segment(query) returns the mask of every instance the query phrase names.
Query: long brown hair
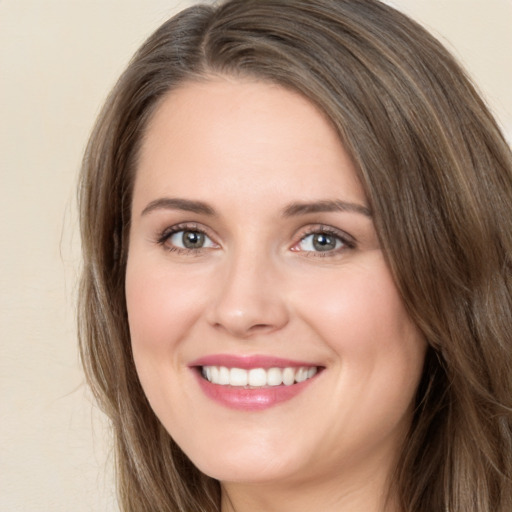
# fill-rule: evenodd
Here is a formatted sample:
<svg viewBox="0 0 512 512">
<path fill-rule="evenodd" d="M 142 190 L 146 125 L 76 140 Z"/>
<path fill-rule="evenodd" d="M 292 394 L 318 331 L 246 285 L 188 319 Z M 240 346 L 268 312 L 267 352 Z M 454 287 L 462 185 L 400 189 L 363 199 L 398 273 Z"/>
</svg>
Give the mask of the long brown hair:
<svg viewBox="0 0 512 512">
<path fill-rule="evenodd" d="M 375 0 L 229 0 L 216 7 L 200 6 L 190 7 L 161 26 L 137 52 L 106 102 L 92 135 L 84 159 L 79 194 L 84 262 L 79 305 L 80 346 L 85 372 L 99 402 L 113 423 L 120 506 L 124 512 L 214 512 L 220 509 L 220 484 L 197 470 L 168 435 L 154 415 L 139 384 L 132 358 L 125 303 L 124 282 L 132 188 L 138 152 L 148 120 L 167 92 L 186 81 L 206 79 L 211 74 L 252 77 L 277 83 L 302 93 L 324 111 L 338 131 L 342 144 L 353 157 L 372 210 L 382 247 L 406 307 L 430 345 L 418 394 L 415 416 L 392 483 L 405 512 L 511 512 L 512 501 L 512 157 L 498 127 L 463 71 L 438 41 L 406 16 Z"/>
</svg>

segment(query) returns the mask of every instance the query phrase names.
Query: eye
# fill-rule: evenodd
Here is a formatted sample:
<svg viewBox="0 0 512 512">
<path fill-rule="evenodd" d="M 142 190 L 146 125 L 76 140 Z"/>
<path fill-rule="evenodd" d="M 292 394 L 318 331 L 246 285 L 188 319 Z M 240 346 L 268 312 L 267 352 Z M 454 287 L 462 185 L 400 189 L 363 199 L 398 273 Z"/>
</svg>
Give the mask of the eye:
<svg viewBox="0 0 512 512">
<path fill-rule="evenodd" d="M 205 233 L 194 230 L 182 230 L 174 233 L 168 237 L 168 242 L 178 248 L 193 250 L 209 247 L 215 247 L 215 245 L 209 237 Z"/>
<path fill-rule="evenodd" d="M 195 226 L 189 226 L 177 225 L 165 230 L 158 238 L 157 242 L 168 250 L 171 251 L 185 254 L 199 252 L 204 249 L 217 248 L 218 246 L 202 229 Z"/>
<path fill-rule="evenodd" d="M 330 251 L 340 248 L 344 243 L 337 237 L 333 235 L 324 233 L 313 233 L 303 238 L 298 245 L 299 248 L 304 251 L 317 251 L 321 252 Z"/>
<path fill-rule="evenodd" d="M 354 247 L 354 242 L 349 239 L 348 235 L 345 236 L 331 229 L 321 228 L 316 228 L 315 230 L 302 237 L 299 242 L 292 247 L 292 251 L 299 251 L 309 253 L 325 253 L 325 255 L 332 253 L 336 254 L 341 250 Z"/>
</svg>

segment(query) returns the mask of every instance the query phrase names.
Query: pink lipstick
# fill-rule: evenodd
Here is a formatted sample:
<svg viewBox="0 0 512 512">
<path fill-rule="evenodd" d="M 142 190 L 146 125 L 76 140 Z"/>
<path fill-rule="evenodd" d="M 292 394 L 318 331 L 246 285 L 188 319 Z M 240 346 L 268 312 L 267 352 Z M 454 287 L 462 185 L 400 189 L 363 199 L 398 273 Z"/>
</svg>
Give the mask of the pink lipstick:
<svg viewBox="0 0 512 512">
<path fill-rule="evenodd" d="M 196 373 L 199 385 L 206 396 L 227 407 L 241 410 L 252 411 L 261 410 L 291 399 L 299 394 L 309 386 L 322 367 L 314 363 L 259 355 L 251 356 L 239 356 L 218 354 L 204 357 L 193 362 L 189 365 Z"/>
</svg>

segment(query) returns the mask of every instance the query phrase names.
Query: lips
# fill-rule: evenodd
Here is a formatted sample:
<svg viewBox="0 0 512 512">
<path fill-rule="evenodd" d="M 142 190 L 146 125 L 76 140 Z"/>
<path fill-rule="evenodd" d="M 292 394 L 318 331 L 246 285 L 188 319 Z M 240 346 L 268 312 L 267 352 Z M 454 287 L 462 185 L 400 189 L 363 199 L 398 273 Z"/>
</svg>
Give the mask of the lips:
<svg viewBox="0 0 512 512">
<path fill-rule="evenodd" d="M 323 367 L 310 362 L 289 360 L 265 356 L 248 356 L 244 357 L 229 355 L 212 355 L 194 361 L 190 366 L 195 372 L 202 390 L 207 397 L 229 408 L 245 411 L 255 411 L 265 409 L 291 399 L 303 392 L 315 378 Z"/>
</svg>

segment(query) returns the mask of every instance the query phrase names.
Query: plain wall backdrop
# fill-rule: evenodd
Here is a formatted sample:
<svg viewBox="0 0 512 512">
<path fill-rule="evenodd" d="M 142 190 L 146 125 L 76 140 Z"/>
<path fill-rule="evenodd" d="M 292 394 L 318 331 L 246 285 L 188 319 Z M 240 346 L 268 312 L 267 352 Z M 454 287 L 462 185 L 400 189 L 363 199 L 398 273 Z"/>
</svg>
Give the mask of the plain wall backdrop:
<svg viewBox="0 0 512 512">
<path fill-rule="evenodd" d="M 175 12 L 195 2 L 181 0 L 0 0 L 0 415 L 0 511 L 11 512 L 113 512 L 117 510 L 112 475 L 108 428 L 87 391 L 78 359 L 75 324 L 75 298 L 80 260 L 75 191 L 80 161 L 92 124 L 106 95 L 135 50 L 153 30 Z M 468 69 L 500 121 L 510 142 L 512 138 L 512 0 L 396 0 L 388 2 L 413 16 L 443 40 Z"/>
</svg>

